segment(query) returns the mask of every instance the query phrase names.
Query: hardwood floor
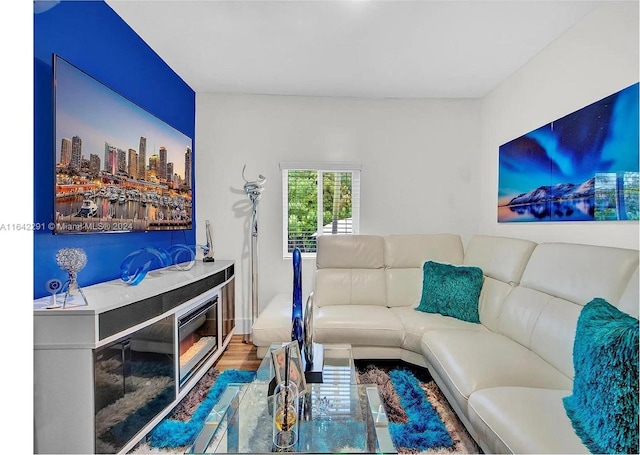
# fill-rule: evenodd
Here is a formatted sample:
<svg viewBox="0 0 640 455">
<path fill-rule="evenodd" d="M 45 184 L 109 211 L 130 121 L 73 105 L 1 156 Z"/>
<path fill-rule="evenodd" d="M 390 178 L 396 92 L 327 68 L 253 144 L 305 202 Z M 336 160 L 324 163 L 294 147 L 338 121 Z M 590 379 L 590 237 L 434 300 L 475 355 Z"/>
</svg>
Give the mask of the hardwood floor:
<svg viewBox="0 0 640 455">
<path fill-rule="evenodd" d="M 244 343 L 242 334 L 233 335 L 227 348 L 214 365 L 214 368 L 221 372 L 228 369 L 235 369 L 256 371 L 263 360 L 257 357 L 257 348 L 251 343 Z"/>
</svg>

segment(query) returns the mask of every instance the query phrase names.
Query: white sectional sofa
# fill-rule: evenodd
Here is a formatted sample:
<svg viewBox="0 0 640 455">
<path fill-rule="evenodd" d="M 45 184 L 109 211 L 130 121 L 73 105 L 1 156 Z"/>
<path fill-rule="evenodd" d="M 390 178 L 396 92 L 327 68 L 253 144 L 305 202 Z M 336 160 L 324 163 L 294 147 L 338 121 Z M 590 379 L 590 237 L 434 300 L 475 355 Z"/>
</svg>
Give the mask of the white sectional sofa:
<svg viewBox="0 0 640 455">
<path fill-rule="evenodd" d="M 351 343 L 355 359 L 398 359 L 426 367 L 472 436 L 486 453 L 590 453 L 575 432 L 563 406 L 562 398 L 571 395 L 574 372 L 572 353 L 578 317 L 583 306 L 596 297 L 602 298 L 626 313 L 638 318 L 639 287 L 638 274 L 639 255 L 637 250 L 564 243 L 537 244 L 527 240 L 479 235 L 472 238 L 465 250 L 459 236 L 455 234 L 323 236 L 318 238 L 317 268 L 312 296 L 314 304 L 314 341 L 322 343 Z M 416 310 L 422 295 L 423 275 L 422 264 L 428 261 L 480 267 L 484 277 L 478 307 L 480 324 Z M 277 297 L 262 311 L 253 328 L 253 341 L 262 357 L 271 343 L 290 340 L 291 325 L 291 294 Z"/>
</svg>

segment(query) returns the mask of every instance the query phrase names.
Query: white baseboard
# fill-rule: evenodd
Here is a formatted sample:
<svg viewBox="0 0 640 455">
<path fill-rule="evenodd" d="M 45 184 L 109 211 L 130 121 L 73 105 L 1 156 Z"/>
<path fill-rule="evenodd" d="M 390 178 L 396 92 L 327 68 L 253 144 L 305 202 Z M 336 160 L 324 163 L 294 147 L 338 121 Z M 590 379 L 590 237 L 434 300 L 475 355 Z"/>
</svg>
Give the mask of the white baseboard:
<svg viewBox="0 0 640 455">
<path fill-rule="evenodd" d="M 236 324 L 234 332 L 236 334 L 247 334 L 251 333 L 252 322 L 251 319 L 245 319 L 236 319 Z"/>
</svg>

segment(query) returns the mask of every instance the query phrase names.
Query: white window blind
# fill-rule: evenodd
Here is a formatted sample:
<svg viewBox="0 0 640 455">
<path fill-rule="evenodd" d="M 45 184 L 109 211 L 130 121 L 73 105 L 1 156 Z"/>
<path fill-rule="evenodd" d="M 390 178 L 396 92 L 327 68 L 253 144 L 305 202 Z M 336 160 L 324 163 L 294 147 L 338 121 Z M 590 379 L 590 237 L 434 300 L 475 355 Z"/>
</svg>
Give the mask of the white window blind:
<svg viewBox="0 0 640 455">
<path fill-rule="evenodd" d="M 317 249 L 317 236 L 322 235 L 359 234 L 360 186 L 360 165 L 355 163 L 298 163 L 289 162 L 280 164 L 283 187 L 283 257 L 290 257 L 294 248 L 299 248 L 303 256 L 314 256 Z"/>
</svg>

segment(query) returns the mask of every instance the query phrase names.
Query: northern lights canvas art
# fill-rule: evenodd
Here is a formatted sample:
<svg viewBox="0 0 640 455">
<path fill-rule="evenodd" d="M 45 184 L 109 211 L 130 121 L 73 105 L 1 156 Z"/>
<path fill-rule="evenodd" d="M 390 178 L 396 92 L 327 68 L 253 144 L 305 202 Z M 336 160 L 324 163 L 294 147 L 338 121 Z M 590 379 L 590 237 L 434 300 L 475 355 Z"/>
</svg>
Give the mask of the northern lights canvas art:
<svg viewBox="0 0 640 455">
<path fill-rule="evenodd" d="M 499 147 L 498 204 L 498 222 L 610 221 L 625 220 L 639 220 L 639 83 L 628 87 L 508 142 Z"/>
</svg>

